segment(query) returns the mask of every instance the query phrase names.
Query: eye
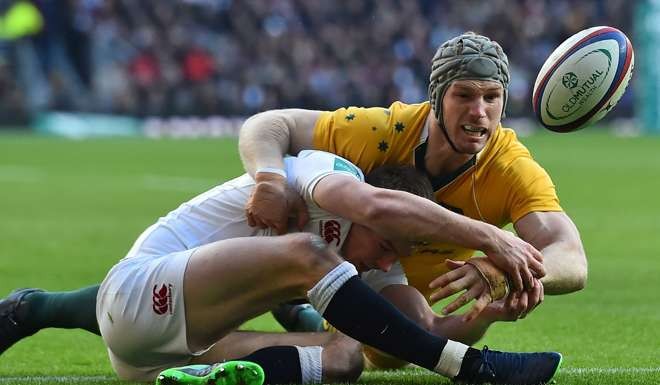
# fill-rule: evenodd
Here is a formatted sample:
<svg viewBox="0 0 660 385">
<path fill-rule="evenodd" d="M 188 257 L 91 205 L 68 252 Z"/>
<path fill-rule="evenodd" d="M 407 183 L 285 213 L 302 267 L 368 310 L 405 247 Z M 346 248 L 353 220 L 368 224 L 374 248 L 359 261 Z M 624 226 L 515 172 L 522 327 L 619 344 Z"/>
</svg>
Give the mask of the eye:
<svg viewBox="0 0 660 385">
<path fill-rule="evenodd" d="M 484 96 L 484 99 L 488 102 L 494 102 L 498 100 L 501 96 L 501 94 L 499 93 L 489 93 Z"/>
</svg>

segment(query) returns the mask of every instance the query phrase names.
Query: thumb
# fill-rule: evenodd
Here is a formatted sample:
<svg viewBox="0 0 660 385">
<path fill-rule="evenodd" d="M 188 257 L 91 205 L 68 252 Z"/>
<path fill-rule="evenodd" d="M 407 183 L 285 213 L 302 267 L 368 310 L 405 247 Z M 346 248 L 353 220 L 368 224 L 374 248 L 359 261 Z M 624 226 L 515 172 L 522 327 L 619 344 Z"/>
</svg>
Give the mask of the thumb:
<svg viewBox="0 0 660 385">
<path fill-rule="evenodd" d="M 446 266 L 452 270 L 454 270 L 463 266 L 466 263 L 463 261 L 457 261 L 449 259 L 448 258 L 445 262 Z"/>
<path fill-rule="evenodd" d="M 309 215 L 307 207 L 305 203 L 302 199 L 298 199 L 295 203 L 294 209 L 294 213 L 296 217 L 296 223 L 299 230 L 303 230 L 305 226 L 309 220 Z"/>
</svg>

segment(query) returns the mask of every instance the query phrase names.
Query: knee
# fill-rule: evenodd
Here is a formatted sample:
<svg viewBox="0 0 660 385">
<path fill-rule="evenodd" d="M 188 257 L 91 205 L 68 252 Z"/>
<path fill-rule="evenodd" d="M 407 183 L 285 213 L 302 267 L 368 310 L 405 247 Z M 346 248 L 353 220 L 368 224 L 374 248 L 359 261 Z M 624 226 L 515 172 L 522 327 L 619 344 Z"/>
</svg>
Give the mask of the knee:
<svg viewBox="0 0 660 385">
<path fill-rule="evenodd" d="M 324 383 L 328 383 L 343 382 L 341 383 L 355 382 L 360 376 L 364 368 L 364 362 L 362 350 L 362 344 L 355 340 L 340 333 L 338 333 L 324 346 L 323 357 L 323 377 Z"/>
<path fill-rule="evenodd" d="M 315 234 L 307 233 L 298 233 L 285 236 L 289 248 L 284 257 L 288 259 L 287 265 L 291 268 L 290 272 L 296 276 L 300 291 L 305 293 L 310 289 L 329 271 L 340 263 L 342 259 L 337 253 L 330 249 L 323 239 Z"/>
</svg>

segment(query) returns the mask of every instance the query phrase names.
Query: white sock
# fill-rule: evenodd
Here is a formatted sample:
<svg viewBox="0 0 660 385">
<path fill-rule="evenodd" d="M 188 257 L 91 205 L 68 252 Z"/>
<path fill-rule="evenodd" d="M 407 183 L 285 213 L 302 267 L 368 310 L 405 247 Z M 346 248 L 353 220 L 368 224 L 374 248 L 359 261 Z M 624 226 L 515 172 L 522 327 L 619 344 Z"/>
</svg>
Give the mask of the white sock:
<svg viewBox="0 0 660 385">
<path fill-rule="evenodd" d="M 301 369 L 301 374 L 302 384 L 318 384 L 322 383 L 322 354 L 323 348 L 320 346 L 309 346 L 305 347 L 295 346 L 298 351 Z"/>
<path fill-rule="evenodd" d="M 463 359 L 469 347 L 469 346 L 449 339 L 442 352 L 438 363 L 435 368 L 435 372 L 451 378 L 457 377 L 461 367 Z"/>
<path fill-rule="evenodd" d="M 358 274 L 356 268 L 350 262 L 344 261 L 329 272 L 320 280 L 316 284 L 313 288 L 308 291 L 308 298 L 313 307 L 322 315 L 323 315 L 326 309 L 336 292 L 352 277 Z"/>
</svg>

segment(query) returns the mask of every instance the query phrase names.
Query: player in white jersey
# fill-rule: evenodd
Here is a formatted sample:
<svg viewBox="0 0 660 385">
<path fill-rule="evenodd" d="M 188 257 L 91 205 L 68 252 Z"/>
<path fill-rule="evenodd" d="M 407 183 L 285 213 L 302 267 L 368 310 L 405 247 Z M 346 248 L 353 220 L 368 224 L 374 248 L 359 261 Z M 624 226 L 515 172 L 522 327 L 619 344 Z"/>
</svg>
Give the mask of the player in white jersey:
<svg viewBox="0 0 660 385">
<path fill-rule="evenodd" d="M 305 244 L 309 236 L 266 239 L 244 238 L 270 236 L 271 229 L 257 229 L 248 225 L 244 212 L 244 206 L 255 184 L 254 180 L 246 174 L 202 193 L 160 219 L 141 234 L 125 258 L 112 268 L 101 285 L 97 298 L 97 318 L 113 366 L 120 377 L 134 379 L 153 379 L 157 373 L 171 366 L 186 364 L 212 347 L 214 342 L 247 319 L 269 309 L 279 300 L 304 297 L 305 293 L 289 289 L 274 293 L 272 285 L 262 284 L 267 281 L 282 281 L 278 286 L 287 286 L 290 276 L 279 270 L 273 270 L 279 260 L 284 260 L 284 265 L 292 269 L 302 267 L 288 262 L 288 258 L 297 258 L 306 263 L 298 254 L 296 245 Z M 329 250 L 343 254 L 360 272 L 375 268 L 387 271 L 397 257 L 394 245 L 366 228 L 324 211 L 314 202 L 313 191 L 319 181 L 328 174 L 343 174 L 361 182 L 365 178 L 358 168 L 335 155 L 313 151 L 308 151 L 286 160 L 288 179 L 308 203 L 310 219 L 302 231 L 319 235 L 327 244 Z M 432 198 L 432 187 L 427 183 L 422 187 L 427 198 Z M 209 286 L 221 287 L 215 296 L 207 294 Z M 215 276 L 212 266 L 218 260 L 223 260 Z M 209 313 L 213 313 L 214 325 L 207 321 Z M 185 274 L 195 277 L 186 284 Z M 187 290 L 193 299 L 184 300 Z M 193 330 L 187 329 L 186 324 L 195 326 Z"/>
<path fill-rule="evenodd" d="M 162 369 L 179 365 L 188 366 L 164 370 L 158 378 L 160 384 L 207 384 L 310 383 L 354 380 L 360 374 L 362 362 L 357 342 L 348 350 L 345 343 L 336 344 L 337 363 L 327 355 L 333 346 L 291 346 L 300 341 L 314 345 L 329 339 L 283 333 L 274 347 L 272 339 L 251 345 L 256 350 L 241 358 L 250 362 L 210 365 L 227 357 L 227 353 L 241 345 L 242 336 L 231 333 L 241 323 L 287 300 L 307 297 L 316 310 L 332 325 L 354 339 L 435 372 L 463 382 L 535 384 L 547 382 L 558 369 L 562 357 L 557 353 L 507 353 L 488 350 L 478 351 L 463 344 L 432 335 L 421 329 L 375 292 L 359 277 L 358 272 L 375 268 L 387 271 L 399 255 L 406 254 L 409 240 L 445 237 L 442 221 L 455 221 L 457 226 L 467 232 L 488 231 L 489 226 L 451 213 L 430 201 L 405 192 L 367 186 L 358 167 L 335 155 L 317 152 L 306 152 L 287 160 L 286 169 L 293 196 L 302 195 L 310 209 L 311 219 L 304 232 L 279 236 L 255 230 L 246 224 L 243 207 L 255 183 L 248 177 L 239 177 L 194 198 L 149 227 L 138 239 L 128 255 L 112 268 L 97 293 L 96 316 L 114 368 L 121 378 L 136 380 L 151 380 Z M 31 334 L 22 331 L 25 292 L 1 302 L 0 318 L 8 320 L 9 330 L 21 330 L 23 336 Z M 487 284 L 481 281 L 477 288 L 487 294 Z M 408 186 L 410 181 L 398 181 L 399 185 Z"/>
</svg>

